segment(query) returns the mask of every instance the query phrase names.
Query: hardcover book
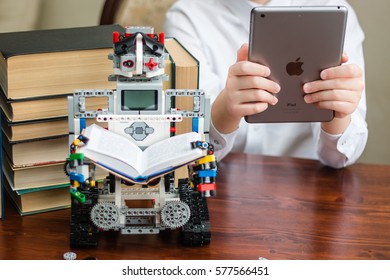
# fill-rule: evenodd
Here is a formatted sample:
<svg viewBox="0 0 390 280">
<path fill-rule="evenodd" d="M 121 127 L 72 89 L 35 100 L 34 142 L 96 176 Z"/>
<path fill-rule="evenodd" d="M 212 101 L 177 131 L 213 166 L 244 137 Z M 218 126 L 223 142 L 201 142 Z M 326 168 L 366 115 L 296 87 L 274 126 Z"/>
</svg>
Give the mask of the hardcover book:
<svg viewBox="0 0 390 280">
<path fill-rule="evenodd" d="M 42 188 L 31 189 L 15 191 L 11 189 L 9 183 L 5 179 L 5 189 L 12 202 L 15 206 L 20 215 L 28 215 L 50 211 L 62 209 L 70 207 L 70 201 L 69 184 L 60 185 Z"/>
<path fill-rule="evenodd" d="M 23 141 L 10 141 L 4 134 L 2 135 L 3 141 L 3 146 L 4 150 L 7 155 L 11 160 L 14 167 L 19 167 L 34 166 L 56 162 L 63 162 L 67 158 L 68 154 L 68 149 L 69 143 L 68 135 L 46 138 Z"/>
<path fill-rule="evenodd" d="M 118 25 L 99 25 L 101 26 L 84 27 L 4 33 L 0 34 L 0 84 L 5 94 L 8 99 L 16 99 L 73 93 L 76 88 L 109 88 L 115 85 L 107 80 L 112 71 L 112 64 L 107 58 L 108 54 L 112 52 L 112 32 L 118 31 L 123 33 L 124 28 Z"/>
<path fill-rule="evenodd" d="M 39 120 L 47 120 L 55 118 L 66 118 L 68 115 L 68 108 L 67 97 L 70 95 L 55 95 L 40 97 L 28 98 L 13 100 L 7 99 L 0 87 L 0 103 L 2 110 L 7 122 L 21 122 Z M 107 98 L 102 97 L 100 98 L 93 98 L 87 104 L 87 110 L 102 108 L 107 105 Z"/>
<path fill-rule="evenodd" d="M 84 134 L 89 140 L 87 144 L 81 147 L 78 152 L 82 153 L 93 162 L 112 173 L 126 180 L 134 182 L 147 182 L 155 178 L 172 171 L 179 167 L 196 160 L 206 155 L 206 151 L 198 148 L 193 148 L 191 142 L 201 141 L 202 134 L 194 132 L 187 133 L 174 136 L 155 143 L 143 150 L 127 137 L 120 135 L 102 128 L 96 125 L 92 125 L 87 127 Z"/>
<path fill-rule="evenodd" d="M 22 190 L 29 189 L 40 188 L 57 185 L 68 184 L 69 182 L 69 177 L 66 175 L 65 170 L 64 162 L 57 162 L 39 165 L 28 166 L 18 167 L 14 167 L 9 158 L 5 155 L 3 150 L 3 162 L 2 164 L 4 179 L 5 177 L 12 190 Z M 107 176 L 107 172 L 101 168 L 97 167 L 95 171 L 95 175 L 98 180 L 102 180 Z"/>
<path fill-rule="evenodd" d="M 49 186 L 65 184 L 69 183 L 69 179 L 66 175 L 64 171 L 64 162 L 58 162 L 47 164 L 35 166 L 31 166 L 15 168 L 10 161 L 7 156 L 4 156 L 2 165 L 3 169 L 3 173 L 5 178 L 10 186 L 12 190 L 17 190 L 37 188 L 45 187 Z"/>
<path fill-rule="evenodd" d="M 170 56 L 170 61 L 166 63 L 165 73 L 169 75 L 169 79 L 165 86 L 167 90 L 168 88 L 177 89 L 199 89 L 199 63 L 197 59 L 181 45 L 179 41 L 174 38 L 166 38 L 164 44 L 165 48 L 168 52 Z M 191 110 L 194 103 L 193 97 L 186 97 L 177 97 L 177 108 L 184 110 Z M 190 119 L 185 119 L 177 125 L 177 134 L 186 133 L 192 131 L 192 125 Z"/>
<path fill-rule="evenodd" d="M 17 122 L 34 120 L 49 119 L 67 116 L 67 95 L 55 95 L 35 98 L 31 98 L 12 100 L 7 98 L 5 94 L 0 87 L 0 105 L 3 113 L 7 122 Z"/>
<path fill-rule="evenodd" d="M 179 41 L 174 38 L 166 38 L 164 44 L 164 45 L 170 56 L 172 67 L 170 80 L 171 82 L 171 88 L 182 89 L 197 89 L 199 85 L 199 63 L 197 59 L 181 45 Z"/>
<path fill-rule="evenodd" d="M 11 142 L 27 140 L 39 139 L 63 135 L 68 135 L 68 121 L 66 117 L 57 118 L 44 120 L 31 121 L 21 122 L 8 122 L 4 116 L 2 119 L 2 129 L 5 135 Z"/>
<path fill-rule="evenodd" d="M 9 122 L 3 118 L 2 123 L 2 129 L 5 135 L 9 141 L 14 142 L 20 142 L 22 141 L 44 139 L 52 137 L 64 136 L 69 134 L 68 123 L 68 117 L 60 117 L 62 118 L 57 118 L 41 120 L 26 121 L 20 122 Z M 87 119 L 86 122 L 87 126 L 95 123 L 99 125 L 105 125 L 104 123 L 100 123 L 95 120 L 97 119 Z"/>
</svg>

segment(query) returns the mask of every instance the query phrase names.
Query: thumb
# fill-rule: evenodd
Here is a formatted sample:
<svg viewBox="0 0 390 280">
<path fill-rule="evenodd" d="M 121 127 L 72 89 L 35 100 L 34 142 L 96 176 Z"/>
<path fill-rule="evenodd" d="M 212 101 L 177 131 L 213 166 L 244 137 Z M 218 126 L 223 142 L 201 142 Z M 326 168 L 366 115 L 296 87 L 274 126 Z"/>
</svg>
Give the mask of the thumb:
<svg viewBox="0 0 390 280">
<path fill-rule="evenodd" d="M 347 54 L 344 52 L 342 56 L 342 61 L 341 62 L 342 64 L 348 62 L 349 58 Z"/>
<path fill-rule="evenodd" d="M 248 59 L 248 52 L 249 46 L 248 48 L 248 43 L 244 43 L 239 49 L 237 52 L 237 61 L 235 62 L 243 61 L 247 61 Z"/>
</svg>

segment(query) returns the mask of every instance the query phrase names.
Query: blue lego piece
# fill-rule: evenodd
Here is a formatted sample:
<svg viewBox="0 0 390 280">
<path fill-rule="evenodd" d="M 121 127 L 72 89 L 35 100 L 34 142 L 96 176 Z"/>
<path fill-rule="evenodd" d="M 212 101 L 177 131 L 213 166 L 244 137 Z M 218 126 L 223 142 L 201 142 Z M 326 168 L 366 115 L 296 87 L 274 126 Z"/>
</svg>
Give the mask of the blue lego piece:
<svg viewBox="0 0 390 280">
<path fill-rule="evenodd" d="M 217 171 L 215 170 L 199 170 L 198 172 L 198 176 L 202 178 L 207 177 L 216 177 L 217 173 Z"/>
</svg>

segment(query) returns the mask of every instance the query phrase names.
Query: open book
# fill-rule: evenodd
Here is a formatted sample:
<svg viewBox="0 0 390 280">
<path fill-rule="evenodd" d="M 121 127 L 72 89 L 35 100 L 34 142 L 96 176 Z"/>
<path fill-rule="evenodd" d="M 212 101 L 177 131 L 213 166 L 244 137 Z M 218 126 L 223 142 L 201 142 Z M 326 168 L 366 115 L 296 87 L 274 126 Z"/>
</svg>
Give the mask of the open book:
<svg viewBox="0 0 390 280">
<path fill-rule="evenodd" d="M 202 140 L 202 135 L 195 132 L 190 132 L 165 139 L 148 147 L 143 151 L 130 139 L 121 135 L 111 132 L 94 124 L 87 127 L 84 134 L 89 140 L 86 145 L 81 147 L 79 152 L 84 153 L 85 157 L 114 174 L 124 179 L 139 183 L 144 183 L 170 172 L 179 167 L 196 160 L 206 155 L 206 151 L 196 148 L 192 148 L 191 142 Z"/>
</svg>

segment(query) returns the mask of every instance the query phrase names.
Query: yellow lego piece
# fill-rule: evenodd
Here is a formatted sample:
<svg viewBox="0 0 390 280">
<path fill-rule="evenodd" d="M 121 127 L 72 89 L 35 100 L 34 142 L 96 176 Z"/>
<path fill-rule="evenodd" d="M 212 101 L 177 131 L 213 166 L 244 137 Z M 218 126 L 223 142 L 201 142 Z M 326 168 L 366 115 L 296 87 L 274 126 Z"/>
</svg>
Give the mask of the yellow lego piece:
<svg viewBox="0 0 390 280">
<path fill-rule="evenodd" d="M 73 143 L 75 146 L 79 146 L 81 142 L 81 140 L 77 138 L 77 139 L 74 140 Z"/>
<path fill-rule="evenodd" d="M 198 160 L 198 164 L 203 164 L 211 162 L 215 162 L 216 160 L 215 155 L 208 155 Z"/>
</svg>

